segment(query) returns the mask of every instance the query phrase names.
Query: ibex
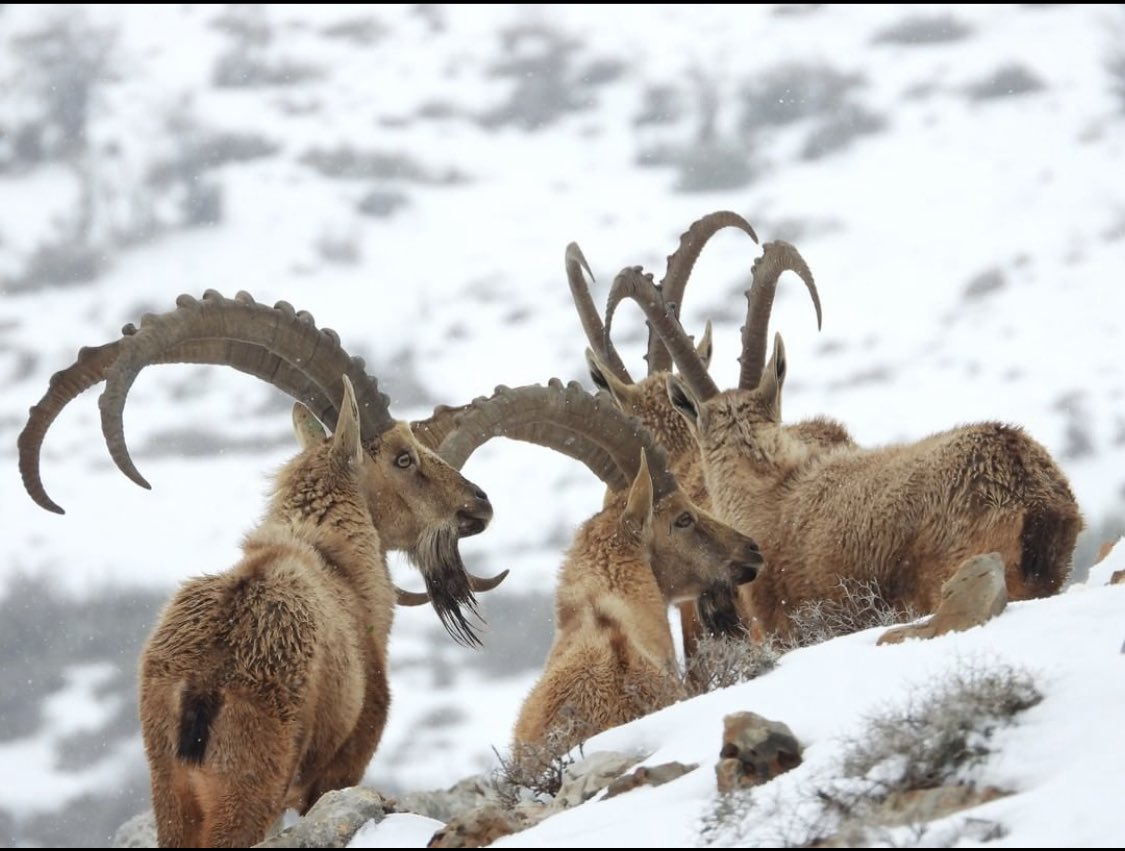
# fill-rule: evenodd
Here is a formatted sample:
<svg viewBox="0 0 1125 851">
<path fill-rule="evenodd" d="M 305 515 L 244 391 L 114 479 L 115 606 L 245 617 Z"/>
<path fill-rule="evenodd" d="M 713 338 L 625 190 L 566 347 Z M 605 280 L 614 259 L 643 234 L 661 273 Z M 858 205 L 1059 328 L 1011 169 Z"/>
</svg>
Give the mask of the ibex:
<svg viewBox="0 0 1125 851">
<path fill-rule="evenodd" d="M 60 510 L 46 495 L 38 474 L 38 453 L 47 429 L 67 401 L 102 379 L 108 384 L 100 400 L 104 432 L 113 456 L 135 481 L 146 484 L 132 463 L 121 431 L 121 416 L 130 383 L 145 364 L 178 362 L 223 363 L 261 377 L 299 400 L 293 421 L 304 450 L 280 470 L 265 518 L 243 541 L 243 559 L 228 572 L 187 581 L 169 605 L 144 648 L 140 669 L 140 712 L 160 845 L 167 847 L 203 846 L 250 847 L 289 806 L 305 812 L 324 791 L 358 783 L 381 738 L 389 704 L 386 652 L 395 599 L 384 555 L 389 548 L 406 550 L 422 571 L 436 609 L 455 638 L 476 640 L 459 608 L 492 583 L 469 576 L 457 550 L 458 538 L 483 531 L 493 512 L 485 493 L 414 437 L 408 424 L 391 419 L 387 401 L 358 358 L 348 357 L 335 334 L 283 302 L 271 309 L 242 294 L 232 301 L 210 291 L 200 301 L 181 295 L 176 311 L 145 317 L 139 330 L 127 326 L 122 340 L 80 353 L 77 363 L 55 375 L 20 436 L 20 464 L 27 490 L 43 506 Z M 328 440 L 311 412 L 336 430 Z"/>
<path fill-rule="evenodd" d="M 573 299 L 590 347 L 586 356 L 591 377 L 595 385 L 609 391 L 623 410 L 638 417 L 668 453 L 671 466 L 679 482 L 697 505 L 710 507 L 698 445 L 688 425 L 672 405 L 666 389 L 666 377 L 671 373 L 673 362 L 671 354 L 650 322 L 646 358 L 649 373 L 640 381 L 634 382 L 614 346 L 610 334 L 614 310 L 625 294 L 620 276 L 609 294 L 604 324 L 594 305 L 583 271 L 590 275 L 588 263 L 576 243 L 571 243 L 566 250 L 566 273 Z M 724 227 L 734 227 L 744 232 L 757 244 L 758 238 L 752 226 L 740 215 L 731 211 L 718 211 L 702 216 L 681 235 L 677 248 L 667 259 L 665 275 L 656 289 L 668 314 L 674 318 L 680 315 L 688 278 L 706 243 Z M 685 659 L 690 662 L 702 632 L 692 601 L 679 605 Z M 710 322 L 706 324 L 703 336 L 694 349 L 705 371 L 713 353 Z M 819 296 L 810 274 L 802 273 L 816 309 L 819 327 L 821 314 Z M 749 627 L 748 586 L 741 590 L 743 617 Z"/>
<path fill-rule="evenodd" d="M 593 397 L 576 384 L 551 383 L 546 387 L 500 388 L 492 398 L 478 400 L 457 414 L 455 430 L 435 433 L 443 458 L 458 466 L 476 447 L 497 435 L 546 445 L 582 461 L 605 482 L 609 493 L 602 509 L 578 528 L 559 575 L 555 604 L 556 635 L 542 675 L 522 706 L 514 733 L 516 745 L 542 744 L 550 737 L 552 745 L 566 747 L 601 730 L 634 719 L 684 695 L 667 615 L 669 604 L 699 599 L 703 623 L 716 634 L 732 634 L 741 629 L 734 604 L 736 586 L 752 581 L 764 562 L 755 542 L 717 520 L 695 504 L 678 485 L 665 453 L 639 421 L 622 413 L 605 393 Z"/>
<path fill-rule="evenodd" d="M 907 444 L 871 449 L 857 447 L 841 424 L 823 418 L 788 428 L 781 423 L 781 391 L 788 367 L 780 335 L 763 374 L 771 293 L 781 269 L 808 270 L 793 245 L 771 241 L 756 262 L 744 337 L 739 388 L 720 392 L 651 283 L 631 269 L 622 271 L 622 292 L 637 300 L 672 353 L 681 374 L 666 379 L 670 400 L 695 433 L 702 455 L 706 482 L 716 514 L 757 539 L 771 568 L 748 590 L 754 613 L 767 633 L 789 634 L 791 613 L 807 601 L 835 599 L 848 579 L 874 583 L 892 607 L 932 612 L 939 601 L 941 585 L 967 557 L 997 550 L 1004 558 L 1009 596 L 1017 600 L 1056 594 L 1069 574 L 1074 543 L 1084 523 L 1066 478 L 1046 450 L 1017 427 L 991 422 L 962 426 Z"/>
</svg>

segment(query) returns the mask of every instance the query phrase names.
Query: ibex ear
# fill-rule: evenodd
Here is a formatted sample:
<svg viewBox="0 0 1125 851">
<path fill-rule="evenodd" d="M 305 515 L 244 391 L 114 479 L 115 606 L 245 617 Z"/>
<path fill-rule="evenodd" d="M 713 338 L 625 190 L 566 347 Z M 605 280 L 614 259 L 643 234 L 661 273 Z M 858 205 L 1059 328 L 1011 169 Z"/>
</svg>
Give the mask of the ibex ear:
<svg viewBox="0 0 1125 851">
<path fill-rule="evenodd" d="M 302 450 L 321 444 L 327 436 L 324 427 L 308 407 L 297 401 L 293 406 L 292 413 L 292 421 L 296 437 Z"/>
<path fill-rule="evenodd" d="M 776 421 L 780 421 L 781 415 L 781 398 L 783 385 L 787 370 L 787 361 L 781 335 L 775 332 L 773 353 L 764 371 L 759 386 L 759 390 L 770 405 Z"/>
<path fill-rule="evenodd" d="M 343 463 L 358 467 L 362 460 L 363 452 L 358 406 L 351 381 L 345 373 L 342 377 L 343 387 L 343 398 L 335 432 L 332 438 L 332 451 L 334 456 Z"/>
<path fill-rule="evenodd" d="M 712 325 L 711 320 L 706 320 L 705 329 L 700 341 L 696 346 L 696 352 L 702 363 L 705 369 L 709 369 L 710 364 L 713 354 Z"/>
<path fill-rule="evenodd" d="M 637 538 L 641 538 L 651 521 L 652 515 L 653 487 L 645 450 L 642 448 L 639 468 L 632 484 L 626 506 L 622 516 L 622 525 L 627 532 Z"/>
<path fill-rule="evenodd" d="M 684 417 L 690 427 L 696 429 L 701 427 L 700 418 L 701 414 L 698 399 L 691 391 L 685 382 L 675 375 L 667 375 L 666 380 L 667 392 L 672 405 L 679 414 Z"/>
<path fill-rule="evenodd" d="M 633 391 L 633 386 L 620 380 L 605 366 L 591 349 L 587 347 L 585 354 L 587 365 L 592 381 L 599 389 L 608 391 L 620 407 L 625 409 Z"/>
</svg>

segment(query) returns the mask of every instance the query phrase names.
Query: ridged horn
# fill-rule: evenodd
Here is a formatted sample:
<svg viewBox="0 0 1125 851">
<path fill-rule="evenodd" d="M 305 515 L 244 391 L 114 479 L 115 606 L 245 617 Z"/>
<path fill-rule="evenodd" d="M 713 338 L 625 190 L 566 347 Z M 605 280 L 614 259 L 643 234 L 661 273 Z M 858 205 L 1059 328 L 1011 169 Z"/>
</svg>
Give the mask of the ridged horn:
<svg viewBox="0 0 1125 851">
<path fill-rule="evenodd" d="M 210 289 L 199 299 L 181 294 L 173 311 L 145 316 L 135 334 L 122 339 L 120 355 L 107 371 L 105 389 L 99 399 L 103 431 L 110 454 L 124 474 L 143 487 L 150 487 L 133 464 L 124 439 L 123 412 L 127 394 L 140 370 L 157 360 L 161 353 L 192 340 L 218 340 L 240 345 L 236 352 L 267 358 L 272 355 L 293 368 L 287 375 L 303 377 L 300 387 L 282 387 L 272 379 L 266 379 L 316 411 L 332 429 L 335 425 L 336 409 L 323 410 L 323 399 L 342 398 L 342 374 L 347 374 L 356 389 L 363 440 L 372 440 L 392 425 L 388 398 L 378 390 L 377 381 L 366 374 L 363 359 L 346 354 L 335 331 L 317 328 L 307 313 L 298 313 L 288 302 L 279 302 L 273 307 L 257 303 L 244 291 L 231 300 Z"/>
<path fill-rule="evenodd" d="M 395 585 L 396 604 L 406 607 L 422 606 L 431 602 L 431 597 L 429 593 L 424 591 L 419 592 L 406 590 Z M 481 578 L 467 572 L 470 586 L 475 593 L 482 593 L 495 589 L 508 575 L 511 570 L 505 569 L 492 578 Z"/>
<path fill-rule="evenodd" d="M 667 455 L 640 421 L 623 413 L 607 392 L 592 395 L 575 381 L 566 385 L 554 378 L 547 385 L 528 385 L 516 388 L 498 387 L 492 396 L 477 399 L 457 419 L 457 426 L 440 445 L 439 452 L 448 463 L 459 468 L 477 448 L 494 437 L 505 437 L 551 448 L 582 462 L 613 491 L 625 490 L 631 485 L 639 469 L 642 446 L 646 450 L 654 487 L 654 499 L 660 500 L 678 486 L 668 467 Z"/>
<path fill-rule="evenodd" d="M 628 384 L 634 383 L 617 351 L 610 340 L 590 294 L 586 274 L 593 280 L 593 274 L 580 248 L 574 241 L 567 245 L 565 255 L 565 265 L 568 282 L 574 303 L 589 344 L 598 355 L 606 367 L 621 381 Z"/>
<path fill-rule="evenodd" d="M 659 286 L 660 291 L 669 311 L 679 319 L 682 315 L 682 307 L 685 288 L 693 268 L 707 242 L 724 227 L 736 227 L 749 235 L 757 245 L 758 238 L 754 230 L 744 217 L 732 211 L 722 210 L 707 214 L 696 221 L 681 235 L 678 247 L 667 259 L 666 272 Z M 647 360 L 649 374 L 660 371 L 671 371 L 673 364 L 672 356 L 658 334 L 653 332 L 650 326 Z"/>
<path fill-rule="evenodd" d="M 760 380 L 766 359 L 768 327 L 778 281 L 783 271 L 792 271 L 799 275 L 807 287 L 814 304 L 819 331 L 822 323 L 822 311 L 818 293 L 811 271 L 801 255 L 793 245 L 783 240 L 764 243 L 762 255 L 755 260 L 752 271 L 752 282 L 746 292 L 747 304 L 747 320 L 742 329 L 742 348 L 739 387 L 743 389 L 754 389 Z"/>
<path fill-rule="evenodd" d="M 40 467 L 42 445 L 49 427 L 69 402 L 89 388 L 103 381 L 120 352 L 122 341 L 118 340 L 96 347 L 82 347 L 75 363 L 51 376 L 47 392 L 29 411 L 29 417 L 17 440 L 19 467 L 25 488 L 33 500 L 43 508 L 61 514 L 66 513 L 47 494 L 42 482 Z M 336 405 L 293 366 L 259 346 L 215 339 L 187 340 L 151 358 L 150 364 L 195 364 L 228 365 L 259 378 L 300 399 L 323 421 L 336 419 Z M 121 329 L 123 337 L 135 335 L 136 327 L 129 323 Z M 302 320 L 312 322 L 312 316 L 301 311 Z"/>
<path fill-rule="evenodd" d="M 665 302 L 661 293 L 654 283 L 651 274 L 644 274 L 640 266 L 624 268 L 615 278 L 607 303 L 605 327 L 607 339 L 610 332 L 613 315 L 619 303 L 626 298 L 634 300 L 640 307 L 648 320 L 650 327 L 659 336 L 683 378 L 701 401 L 711 398 L 719 392 L 698 355 L 691 339 L 684 331 L 678 319 Z"/>
</svg>

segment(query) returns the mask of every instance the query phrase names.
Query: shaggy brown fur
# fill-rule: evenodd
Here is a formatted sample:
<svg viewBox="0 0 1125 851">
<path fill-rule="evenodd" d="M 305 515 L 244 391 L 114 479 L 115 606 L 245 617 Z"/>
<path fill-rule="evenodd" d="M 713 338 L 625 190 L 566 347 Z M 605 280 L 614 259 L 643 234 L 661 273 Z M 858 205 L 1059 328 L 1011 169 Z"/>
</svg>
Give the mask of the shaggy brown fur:
<svg viewBox="0 0 1125 851">
<path fill-rule="evenodd" d="M 185 583 L 166 608 L 141 654 L 140 716 L 151 781 L 159 844 L 163 847 L 248 847 L 260 841 L 287 807 L 305 812 L 326 791 L 358 784 L 380 740 L 389 705 L 386 650 L 395 601 L 384 553 L 389 547 L 409 549 L 427 527 L 463 524 L 470 512 L 485 524 L 492 511 L 479 490 L 415 441 L 406 423 L 398 423 L 381 437 L 378 446 L 362 446 L 355 396 L 345 375 L 345 400 L 334 437 L 323 441 L 304 406 L 295 407 L 294 424 L 304 450 L 279 471 L 264 520 L 244 538 L 242 559 L 225 573 L 201 576 Z"/>
<path fill-rule="evenodd" d="M 695 435 L 689 424 L 672 403 L 667 388 L 668 372 L 657 372 L 633 384 L 618 381 L 593 352 L 587 350 L 586 357 L 592 380 L 598 386 L 608 390 L 622 410 L 640 420 L 653 434 L 657 441 L 668 453 L 669 465 L 681 486 L 695 504 L 705 509 L 711 509 L 711 500 L 706 484 L 703 461 Z M 783 427 L 802 443 L 821 449 L 837 446 L 856 446 L 842 425 L 824 418 L 815 418 Z M 679 604 L 685 658 L 691 658 L 703 633 L 694 600 Z M 753 616 L 751 584 L 740 586 L 738 597 L 738 614 L 747 631 L 751 631 Z M 704 365 L 709 364 L 712 350 L 709 345 L 704 349 L 696 348 Z"/>
<path fill-rule="evenodd" d="M 786 371 L 784 348 L 778 335 L 774 353 L 756 390 L 728 390 L 701 403 L 677 377 L 667 380 L 670 398 L 694 429 L 701 448 L 707 485 L 717 514 L 758 539 L 770 569 L 749 589 L 753 611 L 767 633 L 787 634 L 789 613 L 807 601 L 832 599 L 847 580 L 874 581 L 889 603 L 931 613 L 940 601 L 941 585 L 967 557 L 997 550 L 1003 557 L 1009 596 L 1017 600 L 1056 594 L 1069 574 L 1074 543 L 1084 524 L 1067 480 L 1045 449 L 1017 427 L 983 422 L 935 434 L 914 443 L 870 449 L 856 447 L 839 424 L 819 419 L 802 434 L 781 425 L 781 391 Z"/>
<path fill-rule="evenodd" d="M 720 587 L 752 580 L 763 561 L 755 543 L 693 505 L 682 491 L 674 491 L 655 506 L 648 464 L 644 461 L 628 493 L 611 496 L 608 506 L 581 526 L 562 566 L 556 594 L 556 634 L 544 671 L 521 707 L 514 734 L 516 749 L 549 741 L 566 749 L 593 734 L 644 715 L 685 696 L 667 616 L 668 605 Z"/>
<path fill-rule="evenodd" d="M 666 389 L 667 371 L 658 371 L 633 384 L 618 380 L 591 349 L 586 349 L 586 359 L 591 378 L 595 385 L 607 391 L 625 413 L 636 417 L 645 425 L 668 454 L 669 466 L 681 487 L 695 505 L 706 510 L 710 507 L 698 445 L 689 427 L 671 404 Z M 691 660 L 703 632 L 695 600 L 688 600 L 677 604 L 685 660 Z M 697 353 L 705 364 L 709 363 L 713 351 L 708 334 L 697 349 Z M 747 592 L 739 587 L 739 600 Z"/>
</svg>

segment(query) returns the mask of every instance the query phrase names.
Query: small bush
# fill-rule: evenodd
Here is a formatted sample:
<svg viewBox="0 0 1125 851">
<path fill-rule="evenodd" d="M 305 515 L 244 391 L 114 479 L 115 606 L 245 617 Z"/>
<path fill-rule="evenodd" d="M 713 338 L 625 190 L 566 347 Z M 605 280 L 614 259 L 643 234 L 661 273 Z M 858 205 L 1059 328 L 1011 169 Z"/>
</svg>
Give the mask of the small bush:
<svg viewBox="0 0 1125 851">
<path fill-rule="evenodd" d="M 836 115 L 849 101 L 853 91 L 864 84 L 862 75 L 843 73 L 821 63 L 788 62 L 768 69 L 747 79 L 742 83 L 738 95 L 740 110 L 739 129 L 745 135 L 751 135 L 760 128 L 783 126 L 806 118 Z"/>
<path fill-rule="evenodd" d="M 872 39 L 875 44 L 881 43 L 907 45 L 927 45 L 948 43 L 964 39 L 972 33 L 972 28 L 948 14 L 939 15 L 917 15 L 908 17 L 878 32 Z"/>
<path fill-rule="evenodd" d="M 695 652 L 685 668 L 684 680 L 689 694 L 694 696 L 754 679 L 774 669 L 782 653 L 771 643 L 757 644 L 747 639 L 739 638 L 706 636 L 700 640 Z"/>
<path fill-rule="evenodd" d="M 500 32 L 503 59 L 488 69 L 492 77 L 512 79 L 513 86 L 505 102 L 480 114 L 477 119 L 482 126 L 490 128 L 512 126 L 531 131 L 550 125 L 570 113 L 588 110 L 595 102 L 594 89 L 618 78 L 625 70 L 625 64 L 615 58 L 595 59 L 580 64 L 578 54 L 583 46 L 581 40 L 541 25 L 517 25 Z"/>
<path fill-rule="evenodd" d="M 217 61 L 212 73 L 212 81 L 215 86 L 221 88 L 243 88 L 292 85 L 321 78 L 324 74 L 321 69 L 310 64 L 287 59 L 267 60 L 248 55 L 240 48 L 221 55 Z"/>
<path fill-rule="evenodd" d="M 953 800 L 952 807 L 990 800 L 1004 793 L 996 788 L 977 789 L 969 770 L 983 762 L 992 751 L 992 737 L 999 728 L 1012 724 L 1016 715 L 1043 700 L 1029 672 L 1006 665 L 985 667 L 972 663 L 938 680 L 934 686 L 905 705 L 870 716 L 856 737 L 844 741 L 838 765 L 799 790 L 799 800 L 772 794 L 768 786 L 720 795 L 701 822 L 700 837 L 706 845 L 781 847 L 871 847 L 877 844 L 892 847 L 954 847 L 960 840 L 989 841 L 1002 837 L 1004 828 L 992 821 L 973 819 L 952 823 L 948 820 L 929 821 L 923 808 L 904 818 L 903 806 L 919 790 L 943 790 Z"/>
<path fill-rule="evenodd" d="M 567 769 L 584 757 L 581 744 L 573 749 L 568 743 L 576 740 L 581 742 L 588 738 L 588 730 L 583 730 L 579 724 L 572 723 L 552 729 L 542 744 L 523 743 L 514 745 L 507 758 L 495 750 L 499 765 L 493 772 L 491 778 L 501 804 L 510 809 L 527 798 L 542 802 L 553 798 L 561 789 Z"/>
<path fill-rule="evenodd" d="M 745 145 L 715 141 L 685 147 L 674 156 L 678 177 L 673 189 L 677 192 L 703 192 L 733 190 L 743 188 L 752 182 L 756 175 L 749 151 Z"/>
<path fill-rule="evenodd" d="M 649 86 L 644 92 L 642 106 L 632 122 L 635 127 L 674 124 L 685 116 L 685 95 L 674 86 L 666 84 Z"/>
<path fill-rule="evenodd" d="M 906 706 L 868 718 L 862 734 L 846 743 L 842 760 L 842 774 L 847 777 L 875 779 L 890 792 L 934 788 L 957 779 L 960 772 L 979 763 L 991 752 L 990 741 L 997 728 L 1011 724 L 1015 715 L 1038 704 L 1044 698 L 1028 672 L 1007 665 L 985 669 L 972 664 L 937 683 L 932 691 L 910 701 Z"/>
<path fill-rule="evenodd" d="M 890 604 L 875 580 L 841 580 L 839 584 L 840 592 L 836 599 L 822 599 L 810 601 L 795 609 L 791 616 L 791 636 L 784 649 L 815 645 L 836 637 L 876 627 L 888 627 L 917 619 L 921 614 L 909 609 L 899 609 Z"/>
<path fill-rule="evenodd" d="M 1009 64 L 999 68 L 987 76 L 967 86 L 965 90 L 970 99 L 979 101 L 1026 94 L 1041 90 L 1046 86 L 1037 74 L 1018 64 Z"/>
<path fill-rule="evenodd" d="M 876 133 L 884 129 L 886 122 L 883 117 L 868 110 L 859 104 L 847 103 L 826 118 L 809 132 L 801 152 L 802 159 L 815 160 L 827 155 L 847 149 L 859 137 Z"/>
<path fill-rule="evenodd" d="M 452 184 L 464 181 L 465 176 L 455 169 L 439 171 L 428 168 L 408 154 L 356 149 L 346 144 L 335 148 L 314 148 L 307 151 L 298 160 L 324 177 L 346 180 L 399 180 L 427 184 Z"/>
</svg>

